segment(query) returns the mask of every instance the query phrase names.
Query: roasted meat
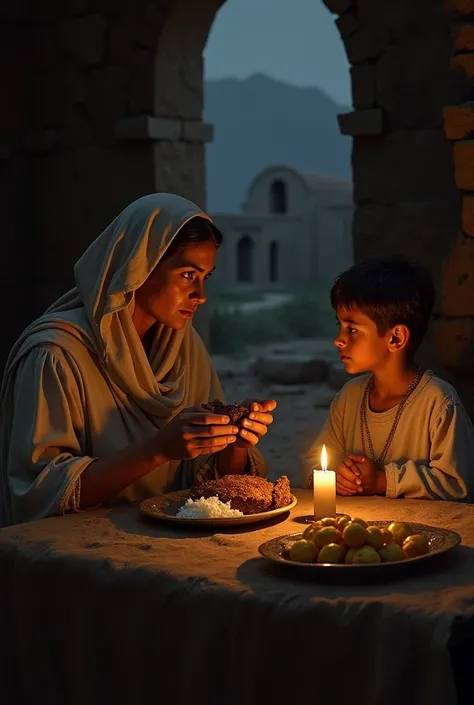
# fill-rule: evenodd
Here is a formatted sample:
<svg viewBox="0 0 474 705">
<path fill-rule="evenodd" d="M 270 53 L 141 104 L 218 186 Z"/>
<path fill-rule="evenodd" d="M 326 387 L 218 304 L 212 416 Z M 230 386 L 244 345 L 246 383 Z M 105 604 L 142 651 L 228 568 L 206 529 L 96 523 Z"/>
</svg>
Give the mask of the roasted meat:
<svg viewBox="0 0 474 705">
<path fill-rule="evenodd" d="M 286 475 L 282 475 L 276 482 L 273 488 L 273 499 L 272 508 L 278 508 L 288 506 L 291 502 L 291 498 L 290 483 L 288 478 Z"/>
<path fill-rule="evenodd" d="M 233 404 L 225 405 L 220 399 L 216 399 L 211 402 L 202 404 L 202 408 L 212 413 L 225 415 L 229 417 L 231 424 L 236 424 L 246 416 L 249 414 L 249 410 L 244 406 L 237 404 Z"/>
<path fill-rule="evenodd" d="M 289 482 L 287 477 L 283 476 L 274 484 L 260 477 L 244 475 L 226 475 L 214 480 L 210 480 L 192 488 L 189 495 L 194 500 L 216 496 L 223 502 L 230 502 L 231 508 L 240 510 L 245 514 L 254 514 L 285 506 L 290 503 L 291 499 Z"/>
</svg>

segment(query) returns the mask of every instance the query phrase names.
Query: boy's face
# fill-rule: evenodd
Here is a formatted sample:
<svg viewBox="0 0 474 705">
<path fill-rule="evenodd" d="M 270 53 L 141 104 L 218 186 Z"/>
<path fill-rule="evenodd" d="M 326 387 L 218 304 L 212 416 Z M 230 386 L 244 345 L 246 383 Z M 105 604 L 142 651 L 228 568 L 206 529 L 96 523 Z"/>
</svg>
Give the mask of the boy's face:
<svg viewBox="0 0 474 705">
<path fill-rule="evenodd" d="M 342 363 L 348 373 L 354 374 L 366 371 L 374 371 L 384 367 L 390 356 L 390 347 L 389 342 L 393 331 L 388 331 L 385 336 L 380 336 L 373 320 L 363 313 L 356 309 L 352 310 L 339 309 L 336 313 L 340 328 L 334 342 L 339 351 Z"/>
</svg>

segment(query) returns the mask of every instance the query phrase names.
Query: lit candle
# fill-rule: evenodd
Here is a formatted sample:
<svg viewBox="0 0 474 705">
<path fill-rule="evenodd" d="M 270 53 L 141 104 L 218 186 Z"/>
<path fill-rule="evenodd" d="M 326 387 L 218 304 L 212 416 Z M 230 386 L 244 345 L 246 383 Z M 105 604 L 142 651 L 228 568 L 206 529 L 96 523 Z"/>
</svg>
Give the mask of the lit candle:
<svg viewBox="0 0 474 705">
<path fill-rule="evenodd" d="M 327 517 L 331 517 L 336 515 L 336 491 L 335 472 L 327 469 L 327 454 L 326 447 L 324 444 L 321 453 L 321 471 L 313 470 L 314 513 L 315 520 Z"/>
</svg>

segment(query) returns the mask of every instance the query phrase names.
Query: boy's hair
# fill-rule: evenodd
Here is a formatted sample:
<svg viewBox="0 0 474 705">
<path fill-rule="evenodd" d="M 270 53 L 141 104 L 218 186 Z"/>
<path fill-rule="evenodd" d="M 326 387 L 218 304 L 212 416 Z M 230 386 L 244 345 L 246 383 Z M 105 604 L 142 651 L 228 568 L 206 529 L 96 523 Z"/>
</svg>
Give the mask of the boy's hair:
<svg viewBox="0 0 474 705">
<path fill-rule="evenodd" d="M 334 310 L 356 308 L 373 320 L 381 337 L 391 328 L 398 324 L 406 325 L 410 332 L 409 352 L 413 353 L 420 345 L 427 331 L 435 300 L 435 290 L 432 275 L 428 269 L 418 264 L 411 263 L 401 256 L 391 256 L 362 262 L 355 265 L 338 276 L 331 290 L 331 303 Z"/>
</svg>

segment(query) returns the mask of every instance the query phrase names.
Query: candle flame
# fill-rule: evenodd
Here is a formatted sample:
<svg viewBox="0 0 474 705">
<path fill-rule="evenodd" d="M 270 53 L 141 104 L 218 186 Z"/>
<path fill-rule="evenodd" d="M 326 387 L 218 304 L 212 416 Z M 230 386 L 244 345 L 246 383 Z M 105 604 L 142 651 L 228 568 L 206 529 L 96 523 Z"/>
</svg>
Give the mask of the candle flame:
<svg viewBox="0 0 474 705">
<path fill-rule="evenodd" d="M 327 463 L 327 452 L 326 447 L 327 446 L 323 445 L 321 453 L 321 467 L 323 471 L 327 470 L 328 461 Z"/>
</svg>

